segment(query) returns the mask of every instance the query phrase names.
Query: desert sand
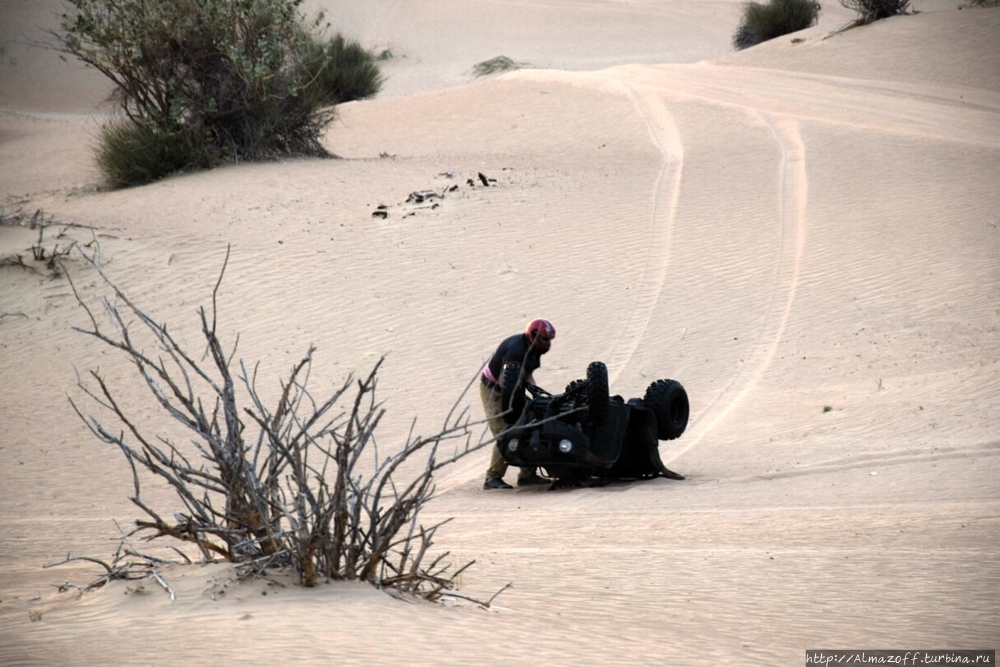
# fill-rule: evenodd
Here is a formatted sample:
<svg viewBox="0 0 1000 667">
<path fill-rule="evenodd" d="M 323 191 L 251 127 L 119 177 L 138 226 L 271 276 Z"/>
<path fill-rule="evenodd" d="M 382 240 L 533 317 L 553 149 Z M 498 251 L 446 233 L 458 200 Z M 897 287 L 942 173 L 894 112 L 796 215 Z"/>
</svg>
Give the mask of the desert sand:
<svg viewBox="0 0 1000 667">
<path fill-rule="evenodd" d="M 142 389 L 125 361 L 73 329 L 87 324 L 66 279 L 7 265 L 0 278 L 0 665 L 502 665 L 800 665 L 806 649 L 996 649 L 1000 631 L 1000 8 L 961 8 L 953 2 L 913 0 L 918 13 L 831 35 L 854 17 L 835 2 L 824 3 L 818 26 L 738 53 L 728 44 L 741 11 L 737 2 L 476 1 L 308 2 L 307 14 L 324 8 L 333 27 L 393 56 L 385 62 L 386 88 L 376 99 L 343 105 L 324 142 L 339 160 L 294 159 L 223 167 L 116 192 L 104 189 L 91 152 L 109 88 L 102 76 L 29 45 L 56 24 L 59 2 L 18 0 L 0 5 L 0 197 L 5 215 L 35 211 L 80 226 L 45 244 L 98 240 L 108 275 L 184 340 L 197 341 L 197 307 L 208 303 L 228 245 L 233 253 L 219 294 L 220 330 L 274 387 L 311 344 L 317 346 L 312 389 L 331 388 L 386 355 L 378 390 L 387 408 L 380 446 L 402 442 L 415 418 L 418 432 L 432 433 L 496 344 L 539 315 L 555 322 L 558 336 L 535 379 L 557 391 L 598 359 L 608 364 L 613 393 L 640 397 L 652 379 L 675 378 L 686 386 L 693 410 L 686 434 L 659 447 L 663 461 L 688 479 L 612 484 L 599 489 L 482 491 L 488 453 L 483 449 L 443 472 L 425 520 L 455 518 L 438 533 L 437 548 L 475 565 L 463 575 L 461 593 L 485 599 L 511 581 L 488 611 L 471 604 L 406 603 L 359 583 L 279 588 L 258 580 L 212 596 L 233 573 L 224 565 L 166 568 L 176 601 L 152 584 L 137 592 L 119 581 L 84 596 L 56 590 L 64 582 L 85 584 L 101 572 L 92 562 L 43 569 L 69 554 L 111 558 L 119 529 L 137 519 L 127 462 L 83 427 L 67 398 L 81 399 L 76 375 L 98 367 L 126 396 Z M 0 256 L 29 255 L 38 231 L 0 225 Z M 476 79 L 472 65 L 501 54 L 525 65 L 517 71 Z M 410 192 L 460 186 L 433 209 L 406 202 Z M 66 264 L 87 299 L 104 294 L 81 262 Z M 151 410 L 138 414 L 152 428 L 170 428 L 169 419 Z M 481 172 L 497 181 L 489 188 L 467 184 Z M 149 496 L 169 510 L 171 497 L 152 488 Z M 459 399 L 480 415 L 478 396 Z"/>
</svg>

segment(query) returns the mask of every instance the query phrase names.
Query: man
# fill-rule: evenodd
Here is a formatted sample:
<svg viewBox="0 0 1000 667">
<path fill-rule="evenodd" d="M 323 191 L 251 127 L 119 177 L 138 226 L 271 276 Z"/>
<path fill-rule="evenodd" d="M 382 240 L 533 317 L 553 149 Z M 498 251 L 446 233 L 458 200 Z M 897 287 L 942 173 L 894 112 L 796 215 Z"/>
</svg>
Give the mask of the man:
<svg viewBox="0 0 1000 667">
<path fill-rule="evenodd" d="M 533 373 L 540 365 L 541 355 L 547 353 L 555 336 L 555 329 L 551 322 L 545 319 L 535 319 L 528 323 L 524 333 L 513 335 L 502 341 L 493 355 L 482 371 L 480 393 L 490 429 L 495 437 L 507 427 L 501 415 L 501 384 L 504 365 L 512 361 L 522 364 L 523 375 L 527 383 L 534 384 Z M 499 447 L 495 445 L 492 449 L 490 462 L 483 488 L 487 490 L 514 488 L 502 479 L 508 467 L 501 454 Z M 522 467 L 518 475 L 517 486 L 524 486 L 548 483 L 547 479 L 538 475 L 535 467 Z"/>
</svg>

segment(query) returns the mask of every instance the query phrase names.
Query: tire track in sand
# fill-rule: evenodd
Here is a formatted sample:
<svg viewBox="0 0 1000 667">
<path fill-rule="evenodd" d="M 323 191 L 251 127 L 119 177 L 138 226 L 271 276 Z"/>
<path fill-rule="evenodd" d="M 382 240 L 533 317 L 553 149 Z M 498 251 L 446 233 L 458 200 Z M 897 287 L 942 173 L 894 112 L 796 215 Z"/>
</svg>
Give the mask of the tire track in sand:
<svg viewBox="0 0 1000 667">
<path fill-rule="evenodd" d="M 705 409 L 693 419 L 689 427 L 696 433 L 683 448 L 671 451 L 667 464 L 694 448 L 738 407 L 746 396 L 758 383 L 770 364 L 784 335 L 794 302 L 800 276 L 806 236 L 806 209 L 808 197 L 808 182 L 804 145 L 796 118 L 776 118 L 763 112 L 757 112 L 769 127 L 781 149 L 779 167 L 781 187 L 780 200 L 780 218 L 781 240 L 772 288 L 766 312 L 751 352 L 745 363 L 740 364 L 728 383 Z M 746 369 L 752 369 L 748 377 Z"/>
<path fill-rule="evenodd" d="M 652 87 L 621 82 L 644 124 L 651 140 L 662 156 L 660 167 L 652 187 L 652 199 L 647 236 L 648 244 L 642 280 L 624 326 L 612 343 L 606 362 L 609 370 L 609 382 L 612 386 L 619 375 L 633 356 L 651 320 L 662 291 L 670 259 L 673 227 L 680 198 L 680 189 L 683 171 L 683 145 L 677 124 L 667 108 L 661 91 Z"/>
</svg>

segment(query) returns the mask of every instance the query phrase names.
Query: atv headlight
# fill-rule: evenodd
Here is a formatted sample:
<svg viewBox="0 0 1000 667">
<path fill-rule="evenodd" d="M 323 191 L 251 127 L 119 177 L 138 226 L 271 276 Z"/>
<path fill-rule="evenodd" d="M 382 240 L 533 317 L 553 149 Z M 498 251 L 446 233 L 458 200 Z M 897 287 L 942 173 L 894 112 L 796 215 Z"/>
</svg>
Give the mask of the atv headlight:
<svg viewBox="0 0 1000 667">
<path fill-rule="evenodd" d="M 571 451 L 572 447 L 572 442 L 568 439 L 562 439 L 559 443 L 559 450 L 563 453 L 567 453 Z"/>
<path fill-rule="evenodd" d="M 513 452 L 517 450 L 519 444 L 519 440 L 516 438 L 512 438 L 509 442 L 508 449 L 509 447 L 509 451 Z"/>
</svg>

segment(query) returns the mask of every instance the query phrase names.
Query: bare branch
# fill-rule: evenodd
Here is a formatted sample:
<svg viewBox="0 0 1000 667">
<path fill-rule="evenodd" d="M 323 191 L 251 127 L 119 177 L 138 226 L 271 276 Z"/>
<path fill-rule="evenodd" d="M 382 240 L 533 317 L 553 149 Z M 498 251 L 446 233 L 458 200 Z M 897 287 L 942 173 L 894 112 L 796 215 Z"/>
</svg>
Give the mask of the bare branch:
<svg viewBox="0 0 1000 667">
<path fill-rule="evenodd" d="M 102 566 L 109 574 L 114 571 L 112 566 L 100 559 L 84 556 L 68 556 L 63 560 L 58 562 L 46 564 L 41 567 L 48 568 L 59 566 L 76 561 L 84 561 L 96 563 Z"/>
</svg>

